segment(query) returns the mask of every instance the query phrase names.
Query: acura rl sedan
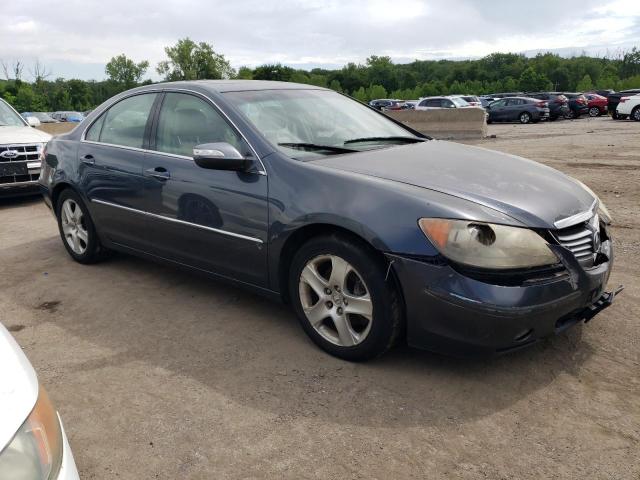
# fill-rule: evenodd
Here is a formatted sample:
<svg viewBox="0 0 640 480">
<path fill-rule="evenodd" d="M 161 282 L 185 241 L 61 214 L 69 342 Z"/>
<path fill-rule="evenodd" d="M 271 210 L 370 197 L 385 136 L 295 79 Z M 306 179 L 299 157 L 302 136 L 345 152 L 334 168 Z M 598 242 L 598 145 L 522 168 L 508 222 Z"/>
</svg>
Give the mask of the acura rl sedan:
<svg viewBox="0 0 640 480">
<path fill-rule="evenodd" d="M 326 351 L 347 360 L 364 360 L 380 355 L 403 339 L 413 346 L 454 353 L 497 353 L 519 348 L 589 319 L 611 303 L 617 292 L 605 292 L 613 261 L 608 211 L 594 193 L 578 181 L 536 162 L 479 148 L 433 140 L 348 97 L 326 89 L 289 83 L 232 80 L 169 83 L 145 86 L 122 93 L 95 109 L 74 131 L 49 141 L 40 180 L 46 203 L 54 212 L 65 248 L 73 259 L 84 264 L 102 260 L 111 249 L 174 264 L 240 285 L 291 304 L 309 338 Z"/>
</svg>

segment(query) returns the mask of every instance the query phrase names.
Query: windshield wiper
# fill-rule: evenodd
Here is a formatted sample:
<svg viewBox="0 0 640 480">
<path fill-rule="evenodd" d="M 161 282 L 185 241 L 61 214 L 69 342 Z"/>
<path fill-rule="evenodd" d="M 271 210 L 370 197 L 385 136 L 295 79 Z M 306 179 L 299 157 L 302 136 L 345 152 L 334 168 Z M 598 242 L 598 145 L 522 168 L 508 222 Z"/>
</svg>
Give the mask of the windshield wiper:
<svg viewBox="0 0 640 480">
<path fill-rule="evenodd" d="M 346 145 L 356 143 L 388 141 L 400 141 L 408 143 L 417 143 L 426 141 L 426 139 L 417 137 L 391 136 L 385 137 L 382 136 L 378 137 L 365 137 L 347 140 L 343 143 Z"/>
<path fill-rule="evenodd" d="M 343 153 L 351 153 L 358 152 L 358 150 L 351 149 L 337 146 L 329 145 L 324 145 L 309 143 L 290 143 L 278 143 L 279 146 L 282 146 L 295 149 L 306 150 L 318 151 L 325 150 L 325 151 L 338 154 Z"/>
</svg>

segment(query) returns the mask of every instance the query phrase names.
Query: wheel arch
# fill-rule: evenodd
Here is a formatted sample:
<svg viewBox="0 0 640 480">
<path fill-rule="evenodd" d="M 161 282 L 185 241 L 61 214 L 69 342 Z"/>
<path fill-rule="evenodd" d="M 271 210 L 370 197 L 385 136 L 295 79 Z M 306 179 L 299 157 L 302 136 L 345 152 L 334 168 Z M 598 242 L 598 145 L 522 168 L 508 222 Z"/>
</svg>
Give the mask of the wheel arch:
<svg viewBox="0 0 640 480">
<path fill-rule="evenodd" d="M 64 181 L 56 184 L 51 193 L 51 202 L 54 213 L 57 217 L 57 203 L 60 196 L 63 191 L 67 189 L 71 189 L 82 198 L 79 191 L 69 182 Z"/>
</svg>

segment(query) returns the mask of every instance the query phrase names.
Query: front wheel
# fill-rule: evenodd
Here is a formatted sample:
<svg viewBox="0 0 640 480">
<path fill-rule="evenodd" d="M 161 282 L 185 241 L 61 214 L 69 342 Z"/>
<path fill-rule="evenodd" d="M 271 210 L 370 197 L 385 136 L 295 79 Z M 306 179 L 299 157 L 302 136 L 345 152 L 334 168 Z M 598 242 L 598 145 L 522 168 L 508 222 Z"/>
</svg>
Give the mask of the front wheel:
<svg viewBox="0 0 640 480">
<path fill-rule="evenodd" d="M 600 109 L 596 107 L 592 107 L 589 109 L 589 113 L 590 117 L 598 117 L 600 114 Z"/>
<path fill-rule="evenodd" d="M 96 263 L 104 258 L 106 251 L 99 241 L 94 225 L 87 208 L 78 194 L 70 189 L 66 189 L 60 195 L 57 201 L 57 215 L 59 231 L 64 245 L 70 256 L 76 261 L 80 263 L 87 264 Z"/>
<path fill-rule="evenodd" d="M 351 361 L 362 361 L 377 357 L 386 352 L 399 338 L 402 324 L 399 299 L 391 277 L 387 275 L 384 264 L 367 245 L 339 235 L 314 238 L 301 247 L 294 257 L 289 274 L 289 294 L 298 317 L 304 330 L 317 345 L 334 356 Z"/>
</svg>

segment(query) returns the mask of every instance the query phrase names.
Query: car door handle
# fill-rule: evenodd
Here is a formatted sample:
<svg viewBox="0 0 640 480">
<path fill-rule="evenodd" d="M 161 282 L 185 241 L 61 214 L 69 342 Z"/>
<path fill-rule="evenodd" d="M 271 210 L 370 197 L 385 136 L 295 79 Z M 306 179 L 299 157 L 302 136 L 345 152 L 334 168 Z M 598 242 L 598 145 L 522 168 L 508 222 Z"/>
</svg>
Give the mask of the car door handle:
<svg viewBox="0 0 640 480">
<path fill-rule="evenodd" d="M 82 163 L 86 164 L 87 165 L 95 165 L 95 158 L 90 154 L 86 154 L 88 155 L 84 155 L 81 159 Z"/>
<path fill-rule="evenodd" d="M 158 167 L 154 168 L 145 170 L 145 174 L 146 174 L 159 180 L 167 180 L 171 178 L 169 171 L 167 170 L 163 167 Z"/>
</svg>

